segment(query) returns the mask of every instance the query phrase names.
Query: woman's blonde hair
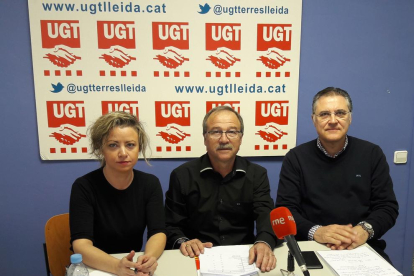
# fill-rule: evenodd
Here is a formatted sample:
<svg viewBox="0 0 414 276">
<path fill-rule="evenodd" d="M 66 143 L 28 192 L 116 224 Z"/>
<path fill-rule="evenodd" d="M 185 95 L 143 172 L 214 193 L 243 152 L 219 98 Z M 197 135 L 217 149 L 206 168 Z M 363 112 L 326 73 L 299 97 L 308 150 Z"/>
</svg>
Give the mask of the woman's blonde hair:
<svg viewBox="0 0 414 276">
<path fill-rule="evenodd" d="M 129 113 L 120 111 L 116 111 L 103 115 L 96 120 L 88 129 L 90 138 L 91 154 L 100 160 L 101 166 L 104 167 L 106 163 L 103 156 L 103 147 L 106 141 L 111 130 L 117 127 L 123 128 L 126 127 L 131 127 L 137 132 L 138 136 L 138 141 L 139 151 L 142 155 L 147 164 L 149 164 L 146 155 L 146 149 L 149 148 L 149 138 L 142 125 L 137 118 L 137 117 Z"/>
</svg>

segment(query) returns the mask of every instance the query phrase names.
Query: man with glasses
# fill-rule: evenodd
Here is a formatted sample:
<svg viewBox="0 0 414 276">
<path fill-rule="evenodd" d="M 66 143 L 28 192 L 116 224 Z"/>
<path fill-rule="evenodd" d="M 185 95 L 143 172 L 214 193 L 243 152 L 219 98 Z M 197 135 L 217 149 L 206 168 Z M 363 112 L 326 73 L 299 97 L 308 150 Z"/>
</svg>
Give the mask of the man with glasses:
<svg viewBox="0 0 414 276">
<path fill-rule="evenodd" d="M 168 236 L 167 249 L 179 248 L 183 255 L 193 257 L 204 252 L 204 247 L 223 245 L 254 244 L 249 251 L 249 263 L 256 262 L 256 266 L 264 272 L 274 269 L 276 265 L 276 259 L 272 251 L 278 242 L 272 231 L 269 215 L 274 203 L 270 195 L 270 188 L 266 169 L 247 160 L 237 155 L 241 144 L 244 131 L 243 121 L 240 115 L 230 107 L 220 106 L 209 111 L 205 116 L 203 122 L 203 135 L 207 153 L 199 158 L 181 165 L 171 173 L 169 188 L 166 194 L 165 208 Z M 256 221 L 256 237 L 254 233 L 254 227 Z"/>
<path fill-rule="evenodd" d="M 340 88 L 329 87 L 315 94 L 312 106 L 312 120 L 318 135 L 317 139 L 301 145 L 289 151 L 284 159 L 281 171 L 275 207 L 282 206 L 289 208 L 293 215 L 297 225 L 297 232 L 296 239 L 301 240 L 313 240 L 325 244 L 332 249 L 353 249 L 366 242 L 389 261 L 388 256 L 384 253 L 385 241 L 379 239 L 395 224 L 398 213 L 398 204 L 393 190 L 393 186 L 385 156 L 379 146 L 347 135 L 348 129 L 352 121 L 352 101 L 348 93 Z"/>
</svg>

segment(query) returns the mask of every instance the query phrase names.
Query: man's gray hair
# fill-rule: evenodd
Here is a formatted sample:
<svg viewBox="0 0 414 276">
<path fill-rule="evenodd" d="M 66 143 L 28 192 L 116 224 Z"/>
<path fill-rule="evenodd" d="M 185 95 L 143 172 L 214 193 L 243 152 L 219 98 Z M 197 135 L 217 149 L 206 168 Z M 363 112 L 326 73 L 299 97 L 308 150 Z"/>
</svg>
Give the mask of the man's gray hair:
<svg viewBox="0 0 414 276">
<path fill-rule="evenodd" d="M 218 106 L 210 110 L 205 116 L 203 120 L 203 135 L 207 133 L 207 121 L 210 116 L 214 113 L 224 111 L 229 111 L 234 113 L 237 117 L 240 123 L 241 130 L 240 128 L 240 130 L 243 135 L 244 131 L 244 124 L 241 115 L 232 108 L 228 106 L 222 105 L 224 106 Z"/>
</svg>

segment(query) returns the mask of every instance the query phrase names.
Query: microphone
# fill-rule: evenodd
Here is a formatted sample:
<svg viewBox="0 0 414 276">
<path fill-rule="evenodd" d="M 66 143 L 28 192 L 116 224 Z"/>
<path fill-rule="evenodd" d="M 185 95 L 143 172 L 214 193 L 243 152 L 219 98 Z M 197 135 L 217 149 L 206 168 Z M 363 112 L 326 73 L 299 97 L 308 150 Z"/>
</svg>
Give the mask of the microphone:
<svg viewBox="0 0 414 276">
<path fill-rule="evenodd" d="M 296 240 L 295 240 L 294 236 L 297 233 L 296 224 L 292 215 L 288 208 L 284 207 L 279 207 L 271 211 L 270 216 L 270 221 L 274 232 L 278 239 L 284 239 L 287 243 L 290 252 L 294 257 L 300 268 L 305 275 L 309 275 L 309 273 L 306 264 Z"/>
</svg>

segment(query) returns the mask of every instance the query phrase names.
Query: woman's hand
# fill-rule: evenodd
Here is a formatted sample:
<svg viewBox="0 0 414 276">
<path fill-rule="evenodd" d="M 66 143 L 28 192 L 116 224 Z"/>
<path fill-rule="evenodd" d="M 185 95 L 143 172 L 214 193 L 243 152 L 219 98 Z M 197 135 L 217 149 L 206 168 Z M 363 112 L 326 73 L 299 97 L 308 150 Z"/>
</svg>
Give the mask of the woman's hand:
<svg viewBox="0 0 414 276">
<path fill-rule="evenodd" d="M 133 258 L 135 255 L 135 251 L 132 250 L 126 257 L 124 257 L 120 260 L 119 261 L 117 268 L 116 274 L 119 276 L 136 276 L 135 271 L 136 267 L 137 269 L 138 267 L 137 263 L 133 262 Z"/>
<path fill-rule="evenodd" d="M 149 275 L 149 276 L 153 275 L 158 265 L 157 260 L 155 257 L 147 255 L 142 255 L 138 257 L 137 262 L 137 266 L 138 275 Z"/>
</svg>

